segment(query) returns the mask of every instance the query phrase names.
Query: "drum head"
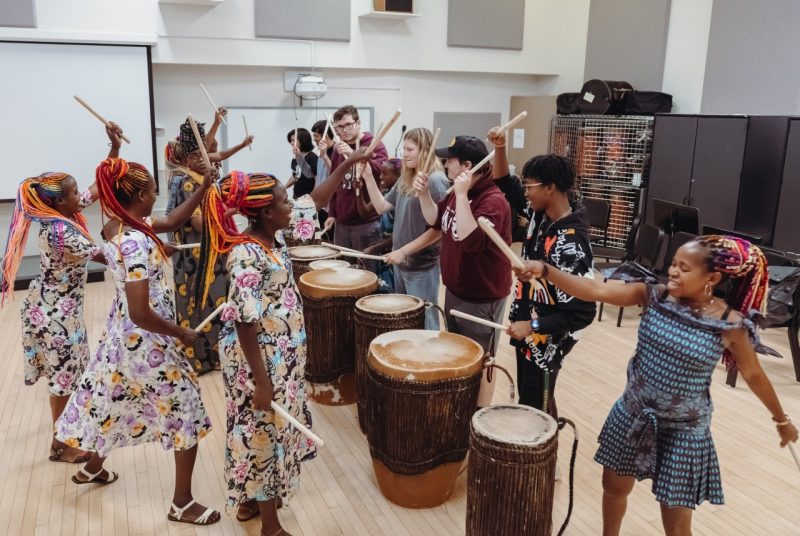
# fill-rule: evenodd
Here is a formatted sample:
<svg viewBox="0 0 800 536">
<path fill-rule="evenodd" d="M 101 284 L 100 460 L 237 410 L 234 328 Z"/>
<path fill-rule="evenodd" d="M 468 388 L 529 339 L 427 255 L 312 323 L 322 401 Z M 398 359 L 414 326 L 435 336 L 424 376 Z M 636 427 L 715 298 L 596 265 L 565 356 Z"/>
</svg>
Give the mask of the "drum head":
<svg viewBox="0 0 800 536">
<path fill-rule="evenodd" d="M 524 405 L 501 405 L 483 408 L 475 413 L 472 418 L 472 427 L 475 433 L 496 442 L 526 446 L 538 445 L 544 443 L 553 437 L 557 430 L 556 421 L 549 415 L 539 410 Z"/>
<path fill-rule="evenodd" d="M 356 308 L 369 313 L 378 314 L 399 314 L 414 311 L 424 307 L 424 302 L 419 298 L 412 296 L 400 294 L 378 294 L 360 298 L 356 304 Z"/>
<path fill-rule="evenodd" d="M 428 330 L 398 330 L 382 334 L 373 339 L 369 349 L 369 365 L 386 376 L 405 379 L 424 381 L 467 377 L 481 370 L 483 363 L 483 348 L 472 340 L 458 334 Z"/>
<path fill-rule="evenodd" d="M 351 266 L 347 261 L 343 260 L 335 259 L 323 259 L 321 260 L 317 260 L 310 262 L 309 267 L 313 270 L 318 270 L 330 268 L 334 269 L 347 268 Z"/>
<path fill-rule="evenodd" d="M 303 246 L 289 247 L 289 255 L 293 260 L 306 261 L 331 258 L 339 256 L 339 251 L 328 246 L 320 245 L 303 245 Z"/>
<path fill-rule="evenodd" d="M 581 113 L 586 114 L 603 114 L 609 109 L 612 98 L 612 92 L 606 82 L 602 80 L 595 79 L 585 82 L 581 90 L 578 102 L 578 107 Z"/>
<path fill-rule="evenodd" d="M 329 269 L 314 270 L 303 274 L 298 281 L 299 288 L 302 294 L 316 299 L 334 296 L 362 296 L 374 292 L 378 285 L 377 275 L 369 271 L 351 268 Z"/>
</svg>

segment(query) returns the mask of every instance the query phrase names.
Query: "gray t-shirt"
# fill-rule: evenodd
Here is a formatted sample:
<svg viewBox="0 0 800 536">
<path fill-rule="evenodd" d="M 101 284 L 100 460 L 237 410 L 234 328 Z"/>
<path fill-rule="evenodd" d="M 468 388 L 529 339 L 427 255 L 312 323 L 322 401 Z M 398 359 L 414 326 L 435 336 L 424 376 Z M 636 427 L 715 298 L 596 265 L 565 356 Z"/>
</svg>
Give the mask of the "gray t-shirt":
<svg viewBox="0 0 800 536">
<path fill-rule="evenodd" d="M 393 250 L 396 250 L 413 241 L 427 230 L 428 226 L 422 213 L 419 199 L 412 194 L 403 194 L 398 191 L 398 184 L 396 183 L 385 197 L 385 200 L 394 206 Z M 440 241 L 410 256 L 403 268 L 409 270 L 421 270 L 429 268 L 437 263 L 440 251 Z M 450 184 L 445 174 L 440 171 L 434 171 L 429 178 L 429 185 L 430 193 L 434 203 L 438 204 L 445 196 Z"/>
</svg>

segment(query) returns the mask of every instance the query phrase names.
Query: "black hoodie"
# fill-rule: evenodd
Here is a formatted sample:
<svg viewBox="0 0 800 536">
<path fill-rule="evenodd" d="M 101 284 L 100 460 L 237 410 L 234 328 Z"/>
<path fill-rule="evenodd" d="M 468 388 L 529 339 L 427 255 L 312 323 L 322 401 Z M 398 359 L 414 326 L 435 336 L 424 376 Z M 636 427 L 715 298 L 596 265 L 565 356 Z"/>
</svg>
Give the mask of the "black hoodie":
<svg viewBox="0 0 800 536">
<path fill-rule="evenodd" d="M 583 301 L 566 294 L 550 282 L 542 279 L 524 283 L 517 281 L 515 291 L 515 299 L 510 311 L 511 322 L 532 319 L 531 311 L 535 310 L 539 320 L 539 330 L 524 341 L 512 339 L 511 344 L 525 350 L 525 357 L 544 369 L 551 370 L 560 368 L 563 358 L 573 347 L 579 336 L 578 332 L 593 322 L 596 310 L 596 303 Z M 543 211 L 533 214 L 523 246 L 522 255 L 524 259 L 541 260 L 568 273 L 593 278 L 593 258 L 590 244 L 588 217 L 583 205 L 571 202 L 572 212 L 554 223 L 549 220 Z"/>
</svg>

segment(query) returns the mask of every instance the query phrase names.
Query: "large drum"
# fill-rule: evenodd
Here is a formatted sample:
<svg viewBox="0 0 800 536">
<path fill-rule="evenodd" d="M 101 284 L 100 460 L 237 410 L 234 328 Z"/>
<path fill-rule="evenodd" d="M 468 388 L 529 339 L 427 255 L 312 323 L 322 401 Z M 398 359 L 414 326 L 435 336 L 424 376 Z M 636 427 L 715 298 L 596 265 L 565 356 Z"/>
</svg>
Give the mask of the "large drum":
<svg viewBox="0 0 800 536">
<path fill-rule="evenodd" d="M 389 331 L 404 329 L 423 329 L 425 321 L 425 303 L 420 299 L 413 296 L 398 294 L 376 294 L 359 299 L 355 305 L 355 331 L 356 389 L 359 424 L 363 432 L 366 432 L 367 414 L 366 410 L 367 372 L 367 362 L 369 351 L 369 347 L 374 338 Z"/>
<path fill-rule="evenodd" d="M 371 342 L 368 361 L 367 405 L 368 419 L 366 431 L 377 482 L 384 496 L 401 507 L 426 508 L 443 504 L 450 496 L 468 449 L 469 420 L 475 411 L 483 368 L 483 350 L 477 343 L 461 335 L 427 330 L 399 330 L 381 334 Z"/>
<path fill-rule="evenodd" d="M 356 402 L 355 383 L 355 324 L 353 319 L 356 300 L 373 293 L 378 287 L 377 276 L 372 272 L 351 268 L 312 270 L 300 276 L 298 286 L 302 296 L 307 336 L 307 360 L 305 368 L 305 375 L 310 384 L 310 397 L 317 402 L 326 405 L 348 405 Z"/>
<path fill-rule="evenodd" d="M 316 260 L 309 263 L 310 270 L 316 270 L 332 268 L 337 269 L 350 267 L 350 263 L 344 260 L 338 259 L 323 259 L 321 260 Z"/>
<path fill-rule="evenodd" d="M 295 281 L 299 284 L 299 278 L 305 273 L 311 270 L 310 263 L 317 260 L 326 259 L 333 259 L 339 256 L 339 251 L 331 247 L 323 245 L 302 245 L 289 248 L 289 255 L 292 260 L 292 264 Z"/>
<path fill-rule="evenodd" d="M 469 452 L 466 534 L 478 536 L 552 535 L 552 516 L 557 450 L 557 426 L 554 419 L 541 411 L 522 405 L 488 406 L 472 416 Z"/>
</svg>

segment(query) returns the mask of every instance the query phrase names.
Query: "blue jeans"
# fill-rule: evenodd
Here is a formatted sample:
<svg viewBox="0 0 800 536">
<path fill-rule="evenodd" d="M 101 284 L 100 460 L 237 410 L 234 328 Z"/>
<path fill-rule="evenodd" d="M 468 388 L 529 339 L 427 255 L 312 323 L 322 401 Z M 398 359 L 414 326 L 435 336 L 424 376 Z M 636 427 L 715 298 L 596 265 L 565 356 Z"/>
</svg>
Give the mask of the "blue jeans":
<svg viewBox="0 0 800 536">
<path fill-rule="evenodd" d="M 395 293 L 411 295 L 428 302 L 438 305 L 438 299 L 440 280 L 440 269 L 438 263 L 427 269 L 413 271 L 404 269 L 397 265 L 394 266 L 394 279 Z M 426 311 L 425 322 L 425 329 L 434 330 L 438 331 L 440 326 L 439 319 L 439 312 L 434 308 L 430 308 Z"/>
</svg>

